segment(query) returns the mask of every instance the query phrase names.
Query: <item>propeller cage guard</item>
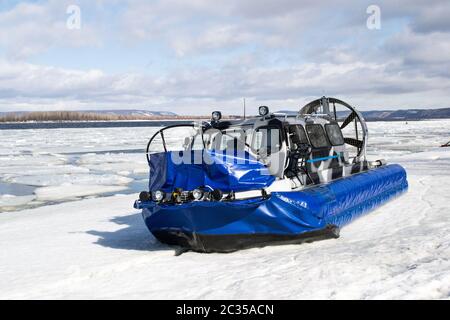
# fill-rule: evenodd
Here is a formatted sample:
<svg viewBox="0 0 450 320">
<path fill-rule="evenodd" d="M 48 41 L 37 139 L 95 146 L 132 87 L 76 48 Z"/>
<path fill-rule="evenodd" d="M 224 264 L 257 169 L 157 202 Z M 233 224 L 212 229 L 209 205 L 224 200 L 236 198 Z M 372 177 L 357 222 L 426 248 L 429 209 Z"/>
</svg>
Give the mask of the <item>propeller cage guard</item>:
<svg viewBox="0 0 450 320">
<path fill-rule="evenodd" d="M 366 122 L 362 114 L 349 104 L 339 99 L 323 97 L 309 103 L 302 108 L 299 113 L 299 116 L 303 117 L 316 115 L 327 116 L 338 123 L 342 131 L 343 130 L 353 123 L 354 125 L 354 134 L 352 137 L 344 135 L 344 140 L 346 144 L 356 148 L 357 151 L 353 161 L 358 162 L 362 159 L 366 161 L 366 153 L 368 138 L 368 130 Z M 336 110 L 339 106 L 344 108 L 344 110 L 348 110 L 345 117 L 341 118 L 340 113 Z"/>
</svg>

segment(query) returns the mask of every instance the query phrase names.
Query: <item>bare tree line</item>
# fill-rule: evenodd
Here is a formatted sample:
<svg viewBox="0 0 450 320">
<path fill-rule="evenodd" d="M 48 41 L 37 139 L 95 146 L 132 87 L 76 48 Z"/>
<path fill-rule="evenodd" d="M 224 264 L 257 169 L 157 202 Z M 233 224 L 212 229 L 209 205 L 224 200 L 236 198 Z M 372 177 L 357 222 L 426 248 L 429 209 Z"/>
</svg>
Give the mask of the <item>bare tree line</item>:
<svg viewBox="0 0 450 320">
<path fill-rule="evenodd" d="M 130 115 L 108 114 L 89 112 L 63 111 L 47 111 L 45 112 L 10 113 L 4 115 L 0 115 L 0 122 L 29 122 L 34 121 L 38 122 L 43 121 L 114 121 L 141 120 L 156 120 L 173 119 L 180 120 L 203 119 L 210 118 L 207 116 L 170 116 L 148 115 Z"/>
</svg>

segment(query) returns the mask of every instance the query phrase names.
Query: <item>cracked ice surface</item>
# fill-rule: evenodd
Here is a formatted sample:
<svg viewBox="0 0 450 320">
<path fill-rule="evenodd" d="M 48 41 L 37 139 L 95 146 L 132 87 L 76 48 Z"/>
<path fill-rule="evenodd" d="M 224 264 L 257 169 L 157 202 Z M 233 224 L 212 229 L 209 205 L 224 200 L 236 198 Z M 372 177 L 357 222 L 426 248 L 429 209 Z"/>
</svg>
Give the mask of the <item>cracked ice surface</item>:
<svg viewBox="0 0 450 320">
<path fill-rule="evenodd" d="M 450 121 L 441 121 L 369 123 L 372 148 L 368 151 L 372 159 L 381 158 L 404 165 L 408 171 L 410 187 L 407 193 L 343 228 L 339 239 L 300 245 L 291 245 L 246 250 L 230 254 L 206 254 L 186 253 L 178 257 L 173 256 L 175 249 L 158 243 L 146 229 L 138 211 L 131 209 L 135 194 L 69 201 L 54 205 L 46 205 L 45 201 L 37 208 L 0 214 L 0 299 L 70 298 L 179 299 L 374 299 L 450 299 L 450 148 L 435 148 L 450 139 Z M 144 165 L 136 154 L 122 151 L 126 148 L 135 149 L 133 134 L 111 130 L 103 135 L 118 135 L 118 146 L 109 145 L 120 153 L 114 153 L 89 141 L 90 132 L 83 135 L 85 142 L 69 146 L 84 154 L 72 158 L 73 150 L 62 152 L 63 143 L 56 148 L 50 144 L 35 148 L 36 162 L 31 163 L 25 150 L 8 151 L 3 143 L 0 153 L 0 168 L 2 176 L 11 168 L 9 179 L 29 176 L 42 176 L 56 168 L 66 173 L 72 168 L 82 168 L 74 175 L 99 174 L 102 163 L 109 166 L 105 173 L 134 179 L 133 172 L 142 170 Z M 1 195 L 0 201 L 22 203 L 28 195 Z M 113 179 L 104 185 L 123 187 Z M 52 178 L 53 183 L 43 188 L 51 188 L 62 181 Z M 83 143 L 94 146 L 85 151 Z M 66 190 L 67 194 L 75 193 L 76 189 Z M 21 176 L 20 167 L 27 168 Z M 72 135 L 69 140 L 76 141 Z"/>
<path fill-rule="evenodd" d="M 153 135 L 157 128 L 94 128 L 92 129 L 74 129 L 4 130 L 0 131 L 0 211 L 12 211 L 62 202 L 79 198 L 105 196 L 121 193 L 129 194 L 144 190 L 147 182 L 148 169 L 144 153 L 144 149 L 149 138 Z"/>
</svg>

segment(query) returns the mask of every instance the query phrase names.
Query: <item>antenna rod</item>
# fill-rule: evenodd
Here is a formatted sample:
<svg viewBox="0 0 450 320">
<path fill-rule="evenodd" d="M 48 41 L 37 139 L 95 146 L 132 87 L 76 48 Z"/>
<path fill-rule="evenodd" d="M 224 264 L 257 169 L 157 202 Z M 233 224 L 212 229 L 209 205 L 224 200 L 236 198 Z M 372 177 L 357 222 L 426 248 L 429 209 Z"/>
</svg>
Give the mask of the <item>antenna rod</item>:
<svg viewBox="0 0 450 320">
<path fill-rule="evenodd" d="M 244 111 L 244 120 L 246 120 L 246 100 L 244 97 L 243 101 Z"/>
</svg>

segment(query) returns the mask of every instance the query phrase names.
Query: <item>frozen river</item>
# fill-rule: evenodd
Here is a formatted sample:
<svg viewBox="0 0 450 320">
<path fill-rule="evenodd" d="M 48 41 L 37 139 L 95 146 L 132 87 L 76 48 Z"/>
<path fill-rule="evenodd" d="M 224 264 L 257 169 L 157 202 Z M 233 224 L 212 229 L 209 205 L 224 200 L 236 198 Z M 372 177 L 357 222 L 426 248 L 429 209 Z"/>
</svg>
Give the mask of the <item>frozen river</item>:
<svg viewBox="0 0 450 320">
<path fill-rule="evenodd" d="M 450 120 L 437 121 L 369 123 L 369 159 L 383 158 L 401 164 L 408 170 L 409 192 L 342 229 L 341 238 L 308 244 L 251 249 L 230 254 L 200 254 L 189 252 L 175 258 L 173 248 L 158 243 L 146 229 L 139 212 L 132 208 L 137 192 L 145 188 L 147 181 L 147 167 L 144 150 L 148 139 L 157 128 L 117 128 L 10 130 L 0 130 L 0 299 L 84 298 L 193 299 L 383 299 L 450 299 L 450 148 L 438 148 L 450 140 Z"/>
<path fill-rule="evenodd" d="M 129 128 L 80 128 L 58 129 L 10 130 L 0 130 L 0 211 L 9 211 L 27 207 L 36 207 L 52 203 L 73 200 L 77 198 L 104 196 L 119 193 L 124 194 L 135 193 L 145 189 L 148 171 L 144 151 L 147 141 L 158 129 L 146 127 L 133 127 Z"/>
<path fill-rule="evenodd" d="M 158 129 L 154 127 L 142 127 L 95 128 L 38 129 L 24 130 L 0 130 L 0 211 L 11 211 L 78 199 L 112 195 L 137 193 L 146 189 L 148 171 L 144 151 L 147 141 Z M 387 159 L 401 155 L 430 150 L 450 140 L 450 119 L 441 121 L 401 122 L 377 122 L 369 123 L 370 136 L 369 145 L 369 155 L 377 159 L 382 157 Z"/>
</svg>

